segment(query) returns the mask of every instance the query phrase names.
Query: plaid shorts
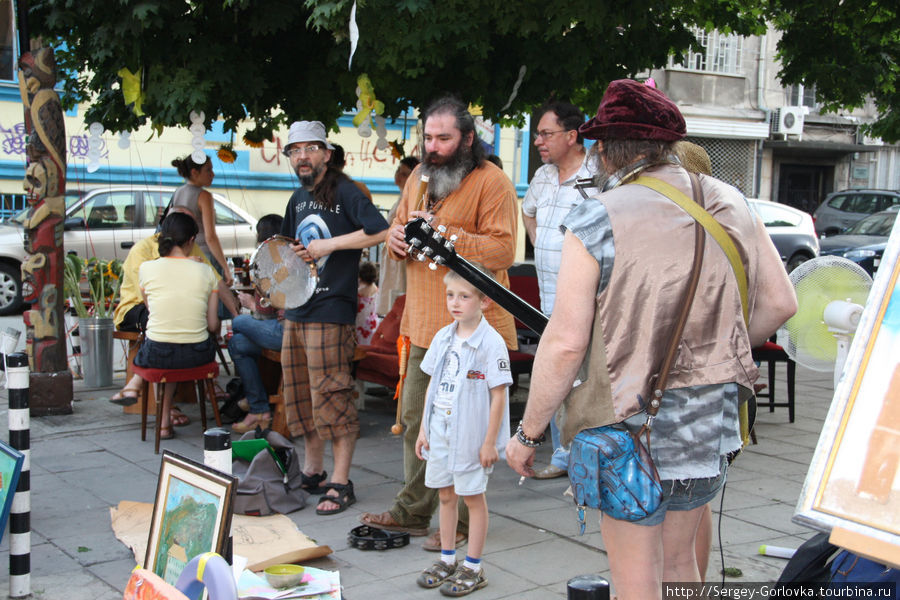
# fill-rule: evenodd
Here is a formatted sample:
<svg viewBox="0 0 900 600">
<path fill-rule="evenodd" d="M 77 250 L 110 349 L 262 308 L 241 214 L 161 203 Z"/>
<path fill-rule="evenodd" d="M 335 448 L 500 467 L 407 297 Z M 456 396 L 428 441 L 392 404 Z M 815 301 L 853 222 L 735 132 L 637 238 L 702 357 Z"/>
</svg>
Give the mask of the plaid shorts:
<svg viewBox="0 0 900 600">
<path fill-rule="evenodd" d="M 287 425 L 292 436 L 301 436 L 315 431 L 323 440 L 359 433 L 359 423 L 353 395 L 355 388 L 351 372 L 352 361 L 356 344 L 354 326 L 346 324 L 294 322 L 285 319 L 281 356 L 283 375 L 283 392 Z"/>
</svg>

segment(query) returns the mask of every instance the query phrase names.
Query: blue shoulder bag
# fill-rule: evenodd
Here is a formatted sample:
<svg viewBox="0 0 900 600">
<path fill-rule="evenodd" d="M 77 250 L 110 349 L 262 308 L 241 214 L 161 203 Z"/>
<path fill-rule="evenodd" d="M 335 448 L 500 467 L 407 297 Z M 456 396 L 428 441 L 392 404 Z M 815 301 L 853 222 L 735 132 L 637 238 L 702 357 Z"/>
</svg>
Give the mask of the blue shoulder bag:
<svg viewBox="0 0 900 600">
<path fill-rule="evenodd" d="M 695 224 L 695 244 L 693 265 L 685 296 L 662 363 L 655 381 L 651 382 L 652 396 L 646 408 L 647 420 L 637 433 L 629 432 L 622 423 L 582 430 L 574 437 L 570 451 L 568 473 L 572 487 L 582 535 L 585 529 L 584 512 L 585 507 L 598 508 L 606 515 L 619 520 L 634 521 L 647 517 L 657 510 L 662 502 L 663 494 L 659 476 L 649 452 L 652 422 L 659 410 L 662 397 L 698 284 L 705 244 L 704 227 L 698 220 Z M 691 174 L 693 201 L 703 210 L 703 192 L 696 175 Z"/>
</svg>

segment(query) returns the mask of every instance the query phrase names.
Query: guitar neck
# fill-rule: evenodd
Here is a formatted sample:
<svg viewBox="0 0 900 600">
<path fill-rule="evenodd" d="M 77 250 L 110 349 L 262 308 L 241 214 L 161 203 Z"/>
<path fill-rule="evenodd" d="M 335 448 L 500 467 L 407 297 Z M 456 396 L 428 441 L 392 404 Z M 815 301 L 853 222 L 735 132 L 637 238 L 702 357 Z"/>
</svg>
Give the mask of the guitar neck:
<svg viewBox="0 0 900 600">
<path fill-rule="evenodd" d="M 548 321 L 547 317 L 531 305 L 497 282 L 486 275 L 476 268 L 464 258 L 457 254 L 446 261 L 445 265 L 455 272 L 537 334 L 541 335 Z"/>
</svg>

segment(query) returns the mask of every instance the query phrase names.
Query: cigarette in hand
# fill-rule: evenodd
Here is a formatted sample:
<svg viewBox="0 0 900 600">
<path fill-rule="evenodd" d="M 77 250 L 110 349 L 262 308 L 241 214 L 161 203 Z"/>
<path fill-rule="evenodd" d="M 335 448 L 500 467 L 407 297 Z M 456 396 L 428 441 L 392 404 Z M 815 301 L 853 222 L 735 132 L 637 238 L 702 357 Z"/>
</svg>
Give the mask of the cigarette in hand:
<svg viewBox="0 0 900 600">
<path fill-rule="evenodd" d="M 520 486 L 523 485 L 523 484 L 526 479 L 526 477 L 525 476 L 521 476 L 518 482 L 519 487 Z"/>
</svg>

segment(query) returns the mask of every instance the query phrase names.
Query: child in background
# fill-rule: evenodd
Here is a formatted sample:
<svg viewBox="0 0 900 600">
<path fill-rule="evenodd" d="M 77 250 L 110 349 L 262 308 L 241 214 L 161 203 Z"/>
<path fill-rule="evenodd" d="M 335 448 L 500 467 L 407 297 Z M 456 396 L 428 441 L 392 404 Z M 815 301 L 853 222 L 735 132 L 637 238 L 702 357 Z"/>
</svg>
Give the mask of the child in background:
<svg viewBox="0 0 900 600">
<path fill-rule="evenodd" d="M 358 345 L 365 345 L 370 343 L 379 321 L 376 311 L 376 302 L 378 290 L 377 282 L 378 278 L 378 270 L 373 263 L 365 261 L 360 264 L 359 271 L 358 304 L 356 320 L 356 336 Z"/>
<path fill-rule="evenodd" d="M 416 444 L 416 455 L 426 461 L 425 486 L 439 489 L 440 507 L 441 559 L 420 573 L 417 584 L 428 589 L 440 586 L 443 595 L 462 596 L 488 585 L 480 563 L 488 527 L 488 514 L 485 494 L 488 476 L 509 438 L 508 386 L 512 383 L 508 354 L 503 338 L 488 323 L 481 313 L 492 301 L 451 270 L 444 278 L 447 307 L 455 321 L 436 334 L 421 363 L 422 370 L 431 376 L 421 426 Z M 462 496 L 470 514 L 467 556 L 461 565 L 456 559 L 457 497 Z"/>
</svg>

